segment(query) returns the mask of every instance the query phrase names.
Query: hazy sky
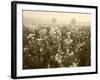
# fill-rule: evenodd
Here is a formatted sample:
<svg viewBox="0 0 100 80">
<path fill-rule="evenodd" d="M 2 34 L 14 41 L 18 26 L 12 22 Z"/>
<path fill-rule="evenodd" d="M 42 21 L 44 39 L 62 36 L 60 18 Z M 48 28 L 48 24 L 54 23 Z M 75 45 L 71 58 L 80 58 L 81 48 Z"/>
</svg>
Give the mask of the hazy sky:
<svg viewBox="0 0 100 80">
<path fill-rule="evenodd" d="M 58 24 L 59 23 L 64 23 L 65 24 L 69 22 L 73 19 L 76 19 L 77 22 L 85 22 L 89 23 L 90 21 L 90 14 L 82 13 L 66 13 L 68 12 L 65 13 L 61 12 L 63 13 L 59 12 L 50 12 L 36 11 L 23 11 L 23 23 L 26 24 L 39 23 L 52 23 L 52 19 L 55 18 L 56 18 Z"/>
</svg>

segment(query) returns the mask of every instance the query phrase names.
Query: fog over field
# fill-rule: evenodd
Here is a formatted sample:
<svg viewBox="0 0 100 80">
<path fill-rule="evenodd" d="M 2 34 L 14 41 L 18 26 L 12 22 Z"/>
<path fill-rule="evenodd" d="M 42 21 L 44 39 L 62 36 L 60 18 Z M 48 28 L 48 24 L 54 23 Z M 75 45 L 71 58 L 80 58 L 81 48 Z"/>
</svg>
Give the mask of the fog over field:
<svg viewBox="0 0 100 80">
<path fill-rule="evenodd" d="M 90 22 L 90 14 L 76 13 L 64 13 L 50 12 L 45 12 L 31 11 L 24 11 L 23 16 L 23 22 L 26 26 L 27 25 L 31 24 L 29 25 L 34 24 L 52 24 L 52 19 L 55 18 L 56 20 L 56 22 L 54 23 L 59 24 L 69 24 L 72 19 L 75 19 L 78 25 L 79 24 L 84 24 L 89 25 L 90 24 L 89 20 Z"/>
</svg>

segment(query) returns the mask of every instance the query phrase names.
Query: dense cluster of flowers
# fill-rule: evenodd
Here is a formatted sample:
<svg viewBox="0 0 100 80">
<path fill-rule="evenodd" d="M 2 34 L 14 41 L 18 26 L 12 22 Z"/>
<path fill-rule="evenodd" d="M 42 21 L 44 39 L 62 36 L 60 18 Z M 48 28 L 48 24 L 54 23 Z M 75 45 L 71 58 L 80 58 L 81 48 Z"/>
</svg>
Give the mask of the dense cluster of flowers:
<svg viewBox="0 0 100 80">
<path fill-rule="evenodd" d="M 90 45 L 90 26 L 85 26 L 81 27 L 79 26 L 75 26 L 79 29 L 72 28 L 67 25 L 60 25 L 62 26 L 56 25 L 40 25 L 36 24 L 38 25 L 33 25 L 31 28 L 23 25 L 23 69 L 27 69 L 44 68 L 48 68 L 65 67 L 69 67 L 86 66 L 90 66 L 90 52 L 91 54 Z"/>
</svg>

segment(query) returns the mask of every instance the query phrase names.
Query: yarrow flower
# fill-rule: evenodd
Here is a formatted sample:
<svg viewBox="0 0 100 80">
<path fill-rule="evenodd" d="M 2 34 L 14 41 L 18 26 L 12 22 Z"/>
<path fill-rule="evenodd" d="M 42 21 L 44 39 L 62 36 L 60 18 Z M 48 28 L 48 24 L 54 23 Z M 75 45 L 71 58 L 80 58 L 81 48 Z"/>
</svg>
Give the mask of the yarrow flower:
<svg viewBox="0 0 100 80">
<path fill-rule="evenodd" d="M 65 39 L 64 41 L 66 45 L 70 45 L 73 41 L 73 39 Z"/>
<path fill-rule="evenodd" d="M 59 62 L 57 63 L 62 63 L 62 58 L 64 58 L 60 55 L 62 54 L 57 53 L 55 56 L 55 61 Z"/>
<path fill-rule="evenodd" d="M 45 35 L 47 32 L 47 30 L 45 29 L 43 29 L 39 31 L 40 36 Z"/>
<path fill-rule="evenodd" d="M 27 36 L 27 39 L 31 38 L 35 36 L 35 34 L 31 33 Z"/>
</svg>

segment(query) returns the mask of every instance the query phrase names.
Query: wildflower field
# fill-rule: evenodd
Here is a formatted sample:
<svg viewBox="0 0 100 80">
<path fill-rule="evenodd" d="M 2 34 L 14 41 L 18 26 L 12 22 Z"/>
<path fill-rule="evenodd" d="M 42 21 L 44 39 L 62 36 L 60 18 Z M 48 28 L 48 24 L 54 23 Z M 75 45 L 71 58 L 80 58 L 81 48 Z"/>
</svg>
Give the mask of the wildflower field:
<svg viewBox="0 0 100 80">
<path fill-rule="evenodd" d="M 23 25 L 23 69 L 30 69 L 47 68 L 51 68 L 68 67 L 77 67 L 90 66 L 91 64 L 91 59 L 90 61 L 91 55 L 91 37 L 90 26 L 84 25 L 68 25 L 50 24 L 32 24 L 34 25 L 29 25 L 29 28 L 27 25 Z"/>
</svg>

